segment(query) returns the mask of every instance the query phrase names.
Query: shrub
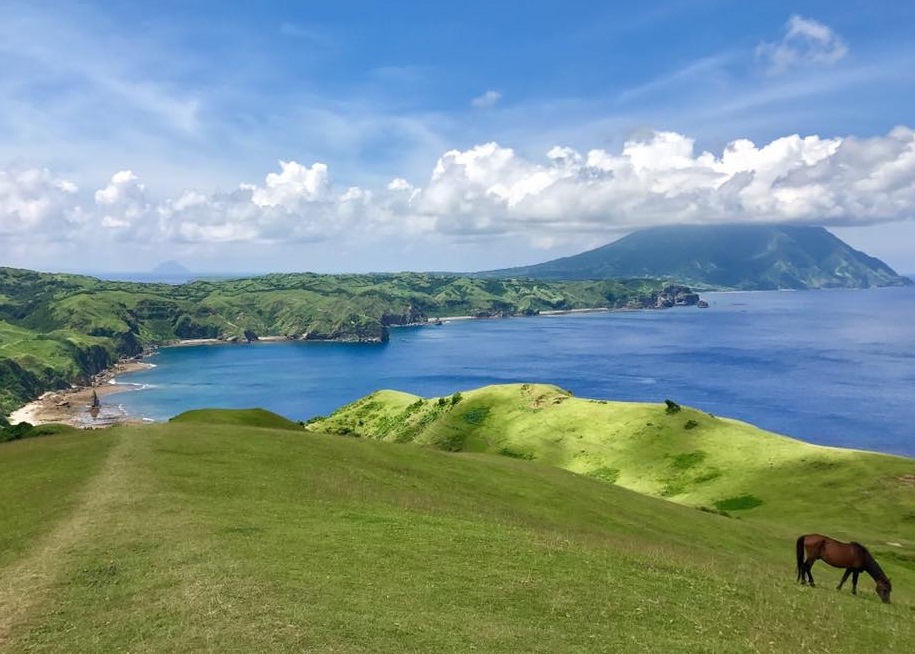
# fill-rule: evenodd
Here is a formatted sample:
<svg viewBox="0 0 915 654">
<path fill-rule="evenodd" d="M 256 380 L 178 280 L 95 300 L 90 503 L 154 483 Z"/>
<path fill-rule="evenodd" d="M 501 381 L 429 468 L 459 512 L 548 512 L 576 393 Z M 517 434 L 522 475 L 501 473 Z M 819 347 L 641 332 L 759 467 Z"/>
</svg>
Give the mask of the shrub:
<svg viewBox="0 0 915 654">
<path fill-rule="evenodd" d="M 760 498 L 746 493 L 745 495 L 737 496 L 715 502 L 715 507 L 721 511 L 731 511 L 752 509 L 763 504 L 763 502 Z"/>
<path fill-rule="evenodd" d="M 14 425 L 7 426 L 0 430 L 0 442 L 4 442 L 21 439 L 30 436 L 33 429 L 33 425 L 27 422 L 21 422 Z"/>
<path fill-rule="evenodd" d="M 499 449 L 499 454 L 507 457 L 525 460 L 532 460 L 535 458 L 534 454 L 529 452 L 525 452 L 508 447 L 504 447 Z"/>
<path fill-rule="evenodd" d="M 680 405 L 673 401 L 669 399 L 664 400 L 666 407 L 666 414 L 673 414 L 679 412 L 681 409 Z"/>
<path fill-rule="evenodd" d="M 615 483 L 619 477 L 620 471 L 619 469 L 610 467 L 600 467 L 587 472 L 588 476 L 596 478 L 609 483 Z"/>
<path fill-rule="evenodd" d="M 706 457 L 707 455 L 704 451 L 698 450 L 697 451 L 681 454 L 674 456 L 671 464 L 674 469 L 685 470 L 693 467 L 701 463 Z"/>
<path fill-rule="evenodd" d="M 490 412 L 490 408 L 485 406 L 477 406 L 466 411 L 462 416 L 464 422 L 470 425 L 476 426 L 481 424 L 486 418 Z"/>
</svg>

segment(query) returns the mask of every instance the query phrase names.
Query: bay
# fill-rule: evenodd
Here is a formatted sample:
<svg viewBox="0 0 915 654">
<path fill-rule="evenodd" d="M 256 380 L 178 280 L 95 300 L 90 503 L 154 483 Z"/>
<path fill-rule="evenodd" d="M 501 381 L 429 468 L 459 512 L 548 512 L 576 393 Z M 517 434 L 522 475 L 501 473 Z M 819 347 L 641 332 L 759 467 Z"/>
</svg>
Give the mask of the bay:
<svg viewBox="0 0 915 654">
<path fill-rule="evenodd" d="M 163 348 L 150 359 L 157 367 L 116 379 L 143 390 L 115 396 L 129 414 L 161 421 L 188 409 L 207 407 L 235 408 L 260 406 L 298 421 L 321 415 L 379 389 L 394 389 L 431 397 L 491 384 L 522 382 L 554 383 L 584 398 L 656 402 L 668 399 L 815 443 L 915 456 L 911 413 L 915 405 L 915 287 L 853 291 L 706 293 L 709 309 L 677 308 L 660 311 L 584 313 L 495 320 L 451 321 L 443 325 L 393 329 L 389 343 L 382 345 L 292 342 Z"/>
</svg>

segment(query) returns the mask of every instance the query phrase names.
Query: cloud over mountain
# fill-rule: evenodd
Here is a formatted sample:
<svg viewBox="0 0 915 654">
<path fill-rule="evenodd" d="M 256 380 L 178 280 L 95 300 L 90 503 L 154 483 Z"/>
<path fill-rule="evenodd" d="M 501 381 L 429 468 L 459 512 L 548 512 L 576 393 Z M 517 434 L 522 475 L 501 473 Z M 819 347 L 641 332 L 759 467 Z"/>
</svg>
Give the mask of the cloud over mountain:
<svg viewBox="0 0 915 654">
<path fill-rule="evenodd" d="M 531 243 L 549 243 L 556 228 L 568 234 L 596 235 L 654 225 L 773 222 L 841 226 L 907 220 L 915 214 L 915 132 L 900 126 L 886 135 L 865 139 L 790 135 L 759 145 L 744 139 L 732 141 L 719 153 L 697 151 L 693 139 L 675 132 L 657 132 L 625 142 L 617 153 L 602 148 L 582 152 L 566 147 L 553 147 L 538 161 L 493 142 L 443 153 L 423 185 L 398 177 L 379 189 L 336 188 L 327 164 L 284 161 L 259 184 L 243 183 L 229 192 L 186 191 L 175 198 L 159 198 L 129 169 L 115 173 L 105 185 L 88 195 L 71 182 L 46 169 L 13 168 L 0 172 L 0 232 L 8 239 L 141 240 L 147 243 L 290 243 L 326 240 L 432 236 L 454 238 L 485 234 L 522 237 Z"/>
</svg>

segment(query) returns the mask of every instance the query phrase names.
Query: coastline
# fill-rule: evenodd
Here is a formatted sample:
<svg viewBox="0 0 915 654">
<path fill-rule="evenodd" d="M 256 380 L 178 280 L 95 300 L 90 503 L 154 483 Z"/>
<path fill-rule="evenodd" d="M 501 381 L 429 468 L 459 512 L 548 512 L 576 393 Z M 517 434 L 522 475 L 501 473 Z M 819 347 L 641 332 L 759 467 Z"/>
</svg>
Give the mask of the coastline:
<svg viewBox="0 0 915 654">
<path fill-rule="evenodd" d="M 10 424 L 26 422 L 36 426 L 50 423 L 65 424 L 80 428 L 91 428 L 108 426 L 116 424 L 145 422 L 140 418 L 128 415 L 118 404 L 104 401 L 104 397 L 139 389 L 136 385 L 111 383 L 118 376 L 152 368 L 153 364 L 134 359 L 126 359 L 94 376 L 90 384 L 45 393 L 38 398 L 18 408 L 9 415 Z M 635 311 L 643 311 L 645 307 L 588 307 L 584 308 L 539 311 L 531 314 L 466 315 L 434 317 L 422 322 L 388 326 L 392 328 L 426 326 L 438 326 L 456 321 L 488 320 L 521 317 L 546 317 L 576 314 Z M 183 347 L 289 342 L 299 340 L 287 336 L 270 335 L 258 337 L 249 341 L 214 338 L 183 339 L 162 344 L 151 349 Z M 94 391 L 100 400 L 100 406 L 92 410 L 92 399 Z M 328 339 L 328 342 L 348 342 L 338 339 Z"/>
<path fill-rule="evenodd" d="M 108 396 L 137 389 L 133 385 L 111 383 L 115 376 L 136 372 L 154 367 L 151 363 L 134 360 L 124 360 L 117 363 L 94 377 L 90 385 L 78 386 L 56 391 L 48 391 L 38 398 L 13 411 L 10 415 L 10 423 L 28 422 L 33 425 L 40 425 L 52 423 L 65 424 L 81 428 L 103 427 L 123 423 L 141 421 L 124 413 L 117 405 L 103 400 Z M 97 394 L 101 406 L 94 413 L 91 408 L 93 392 Z"/>
</svg>

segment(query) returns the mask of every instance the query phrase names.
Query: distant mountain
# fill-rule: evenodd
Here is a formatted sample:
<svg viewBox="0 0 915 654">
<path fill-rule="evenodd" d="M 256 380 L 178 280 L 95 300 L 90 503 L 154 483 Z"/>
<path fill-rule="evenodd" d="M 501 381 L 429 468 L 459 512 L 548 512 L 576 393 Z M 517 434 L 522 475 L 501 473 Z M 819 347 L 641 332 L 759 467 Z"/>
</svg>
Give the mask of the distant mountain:
<svg viewBox="0 0 915 654">
<path fill-rule="evenodd" d="M 806 227 L 775 225 L 725 225 L 721 226 L 679 226 L 650 228 L 635 232 L 615 242 L 577 255 L 530 266 L 481 272 L 473 276 L 493 278 L 529 278 L 549 280 L 570 280 L 644 277 L 671 279 L 697 287 L 750 290 L 839 288 L 857 288 L 910 285 L 912 281 L 899 275 L 885 263 L 854 249 L 822 227 Z"/>
<path fill-rule="evenodd" d="M 154 274 L 163 275 L 190 275 L 190 270 L 180 263 L 174 260 L 169 260 L 158 264 L 150 271 Z"/>
</svg>

